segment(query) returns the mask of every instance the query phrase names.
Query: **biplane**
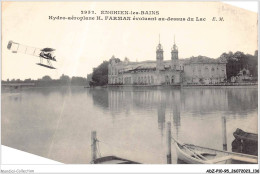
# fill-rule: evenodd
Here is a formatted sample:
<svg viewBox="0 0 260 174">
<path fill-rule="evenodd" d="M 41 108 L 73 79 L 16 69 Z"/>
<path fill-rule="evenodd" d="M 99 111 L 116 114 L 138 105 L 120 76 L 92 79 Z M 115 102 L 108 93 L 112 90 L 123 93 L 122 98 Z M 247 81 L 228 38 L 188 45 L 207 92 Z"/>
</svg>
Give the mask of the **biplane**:
<svg viewBox="0 0 260 174">
<path fill-rule="evenodd" d="M 35 56 L 40 58 L 40 63 L 38 63 L 36 64 L 47 68 L 53 69 L 57 69 L 52 65 L 51 61 L 56 61 L 56 59 L 53 53 L 56 50 L 52 48 L 45 48 L 41 49 L 27 46 L 11 41 L 9 41 L 7 47 L 10 50 L 14 53 L 21 53 L 30 55 Z M 46 59 L 46 63 L 44 63 L 43 59 Z"/>
</svg>

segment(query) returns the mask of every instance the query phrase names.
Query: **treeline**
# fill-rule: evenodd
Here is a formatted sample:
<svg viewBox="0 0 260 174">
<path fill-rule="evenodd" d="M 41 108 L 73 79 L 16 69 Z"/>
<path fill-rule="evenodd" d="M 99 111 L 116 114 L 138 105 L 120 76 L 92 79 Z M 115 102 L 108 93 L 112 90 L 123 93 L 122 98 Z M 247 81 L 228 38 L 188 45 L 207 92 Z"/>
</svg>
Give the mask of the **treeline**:
<svg viewBox="0 0 260 174">
<path fill-rule="evenodd" d="M 103 86 L 108 84 L 108 67 L 109 63 L 108 61 L 104 61 L 103 63 L 98 66 L 98 67 L 93 69 L 92 78 L 90 82 L 89 83 L 90 86 Z"/>
<path fill-rule="evenodd" d="M 50 86 L 70 86 L 68 85 L 75 86 L 84 86 L 88 85 L 88 83 L 87 78 L 81 77 L 77 77 L 73 76 L 71 79 L 69 76 L 62 74 L 59 79 L 53 79 L 49 76 L 47 75 L 42 77 L 42 78 L 35 80 L 33 80 L 29 78 L 24 80 L 16 79 L 10 79 L 12 80 L 7 79 L 6 81 L 2 80 L 2 84 L 11 83 L 34 83 L 36 87 L 37 86 L 41 86 L 45 87 Z"/>
<path fill-rule="evenodd" d="M 108 66 L 111 60 L 111 59 L 108 61 L 103 61 L 98 67 L 94 68 L 93 69 L 93 73 L 88 76 L 92 78 L 89 81 L 89 85 L 92 86 L 104 86 L 108 84 Z M 122 61 L 118 58 L 114 58 L 115 62 L 120 62 Z"/>
<path fill-rule="evenodd" d="M 258 51 L 255 51 L 255 55 L 245 54 L 242 52 L 238 51 L 234 53 L 233 52 L 225 53 L 223 53 L 220 57 L 220 58 L 224 58 L 227 60 L 226 69 L 227 78 L 228 82 L 230 80 L 232 76 L 237 76 L 239 72 L 243 69 L 248 69 L 253 78 L 257 80 L 258 74 Z"/>
</svg>

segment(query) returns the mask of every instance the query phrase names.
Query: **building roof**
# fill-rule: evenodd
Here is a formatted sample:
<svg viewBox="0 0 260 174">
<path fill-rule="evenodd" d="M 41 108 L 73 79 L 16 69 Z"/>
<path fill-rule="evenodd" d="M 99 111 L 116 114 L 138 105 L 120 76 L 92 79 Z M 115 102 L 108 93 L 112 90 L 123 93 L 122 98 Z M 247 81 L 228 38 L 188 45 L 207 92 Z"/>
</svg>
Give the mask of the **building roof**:
<svg viewBox="0 0 260 174">
<path fill-rule="evenodd" d="M 124 72 L 129 72 L 137 70 L 144 70 L 155 69 L 156 67 L 156 61 L 147 61 L 137 62 L 133 62 L 127 61 L 129 62 L 119 62 L 118 65 L 123 65 L 123 69 L 120 70 Z M 182 64 L 205 64 L 226 63 L 226 60 L 220 58 L 216 59 L 211 58 L 204 56 L 198 56 L 196 57 L 192 57 L 184 59 L 179 59 L 179 62 Z M 171 61 L 173 60 L 165 60 L 163 62 L 165 69 L 169 69 L 171 65 Z"/>
<path fill-rule="evenodd" d="M 216 58 L 218 59 L 211 58 L 204 56 L 196 56 L 198 57 L 193 57 L 185 59 L 183 59 L 185 64 L 207 64 L 211 63 L 209 64 L 214 63 L 227 63 L 227 61 L 225 59 L 221 58 Z"/>
<path fill-rule="evenodd" d="M 154 61 L 145 61 L 143 62 L 136 62 L 134 63 L 132 62 L 125 66 L 124 65 L 124 69 L 125 73 L 127 71 L 137 70 L 144 69 L 152 69 L 156 67 L 156 62 Z"/>
</svg>

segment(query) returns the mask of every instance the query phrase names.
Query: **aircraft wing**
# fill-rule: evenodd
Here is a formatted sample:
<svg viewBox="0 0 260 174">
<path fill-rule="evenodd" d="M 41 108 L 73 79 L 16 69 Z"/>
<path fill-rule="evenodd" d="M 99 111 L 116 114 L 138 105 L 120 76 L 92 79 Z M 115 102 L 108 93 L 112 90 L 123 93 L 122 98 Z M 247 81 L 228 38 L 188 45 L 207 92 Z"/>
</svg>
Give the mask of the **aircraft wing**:
<svg viewBox="0 0 260 174">
<path fill-rule="evenodd" d="M 55 49 L 51 48 L 44 48 L 40 51 L 49 52 L 55 51 Z"/>
<path fill-rule="evenodd" d="M 7 47 L 10 50 L 14 53 L 20 53 L 27 54 L 35 56 L 39 56 L 39 55 L 41 52 L 42 51 L 38 48 L 28 46 L 24 45 L 11 41 L 9 41 Z"/>
</svg>

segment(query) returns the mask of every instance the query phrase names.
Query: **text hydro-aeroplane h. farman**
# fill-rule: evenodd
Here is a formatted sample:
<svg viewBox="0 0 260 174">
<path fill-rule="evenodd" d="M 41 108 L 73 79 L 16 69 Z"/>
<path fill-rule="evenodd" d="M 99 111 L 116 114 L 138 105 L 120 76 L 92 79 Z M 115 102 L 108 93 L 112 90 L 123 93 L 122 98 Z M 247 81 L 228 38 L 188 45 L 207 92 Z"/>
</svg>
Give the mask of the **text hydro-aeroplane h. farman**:
<svg viewBox="0 0 260 174">
<path fill-rule="evenodd" d="M 13 42 L 14 41 L 9 41 L 7 47 L 10 50 L 14 53 L 21 53 L 30 55 L 35 56 L 40 58 L 40 63 L 38 63 L 36 64 L 47 68 L 53 69 L 57 69 L 51 64 L 51 61 L 56 61 L 55 56 L 53 56 L 53 52 L 56 50 L 52 48 L 45 48 L 41 49 L 27 46 L 17 43 Z M 45 64 L 43 63 L 43 59 L 45 59 L 47 60 L 47 64 Z"/>
</svg>

